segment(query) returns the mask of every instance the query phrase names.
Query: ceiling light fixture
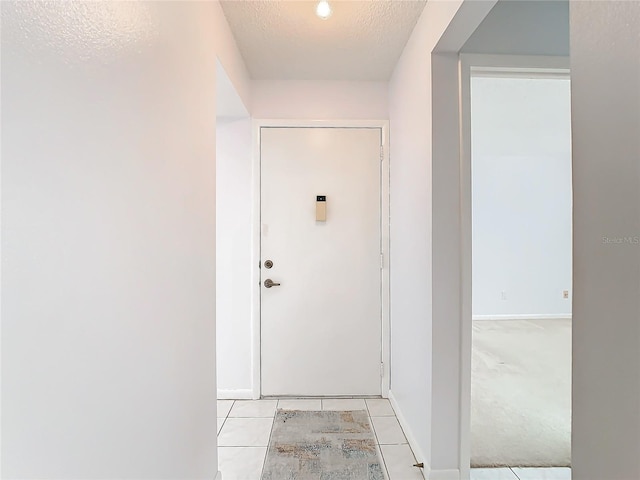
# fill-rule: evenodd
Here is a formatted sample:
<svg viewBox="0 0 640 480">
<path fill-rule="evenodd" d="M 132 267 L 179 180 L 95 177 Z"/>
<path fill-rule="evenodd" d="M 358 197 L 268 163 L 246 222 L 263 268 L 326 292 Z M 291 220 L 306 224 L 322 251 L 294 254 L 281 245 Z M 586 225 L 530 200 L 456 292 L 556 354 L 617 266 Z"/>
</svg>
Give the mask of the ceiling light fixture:
<svg viewBox="0 0 640 480">
<path fill-rule="evenodd" d="M 331 16 L 332 12 L 331 6 L 329 4 L 327 0 L 322 0 L 317 4 L 316 9 L 316 13 L 320 18 L 325 19 L 329 18 Z"/>
</svg>

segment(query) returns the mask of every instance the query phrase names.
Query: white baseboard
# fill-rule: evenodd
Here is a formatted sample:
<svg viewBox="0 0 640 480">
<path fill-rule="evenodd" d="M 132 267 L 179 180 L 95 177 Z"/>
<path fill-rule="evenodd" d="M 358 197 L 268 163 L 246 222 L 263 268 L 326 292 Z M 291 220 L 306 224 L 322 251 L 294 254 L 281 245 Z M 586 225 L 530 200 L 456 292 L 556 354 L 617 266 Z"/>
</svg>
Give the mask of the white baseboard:
<svg viewBox="0 0 640 480">
<path fill-rule="evenodd" d="M 429 480 L 460 480 L 460 471 L 457 469 L 450 469 L 446 470 L 431 470 Z"/>
<path fill-rule="evenodd" d="M 397 418 L 418 463 L 422 462 L 424 466 L 422 473 L 425 478 L 431 479 L 429 463 L 426 456 L 419 446 L 412 431 L 395 398 L 392 391 L 389 391 L 388 397 Z"/>
<path fill-rule="evenodd" d="M 503 315 L 501 314 L 499 315 L 473 315 L 472 318 L 473 321 L 480 320 L 527 320 L 572 320 L 572 314 L 507 314 Z"/>
<path fill-rule="evenodd" d="M 215 480 L 222 480 L 222 472 L 218 471 L 217 473 L 217 477 L 216 475 Z"/>
<path fill-rule="evenodd" d="M 240 400 L 250 399 L 254 399 L 253 389 L 226 390 L 217 389 L 217 399 L 222 400 L 235 400 L 242 399 Z"/>
</svg>

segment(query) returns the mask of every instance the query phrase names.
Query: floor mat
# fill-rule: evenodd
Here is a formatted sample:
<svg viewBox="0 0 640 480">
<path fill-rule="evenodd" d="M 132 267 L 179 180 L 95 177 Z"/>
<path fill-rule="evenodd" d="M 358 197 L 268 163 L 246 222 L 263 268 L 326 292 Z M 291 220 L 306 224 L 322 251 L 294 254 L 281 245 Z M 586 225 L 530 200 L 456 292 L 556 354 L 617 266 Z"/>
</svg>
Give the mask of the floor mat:
<svg viewBox="0 0 640 480">
<path fill-rule="evenodd" d="M 262 476 L 262 480 L 384 480 L 383 471 L 378 457 L 375 440 L 366 411 L 312 411 L 278 410 L 275 420 Z"/>
</svg>

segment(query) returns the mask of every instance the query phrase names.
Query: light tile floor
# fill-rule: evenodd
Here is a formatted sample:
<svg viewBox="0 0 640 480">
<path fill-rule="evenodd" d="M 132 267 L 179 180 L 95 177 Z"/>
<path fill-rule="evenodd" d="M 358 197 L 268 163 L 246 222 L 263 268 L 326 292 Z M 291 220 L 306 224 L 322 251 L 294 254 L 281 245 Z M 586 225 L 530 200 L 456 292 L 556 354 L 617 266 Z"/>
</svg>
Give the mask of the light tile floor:
<svg viewBox="0 0 640 480">
<path fill-rule="evenodd" d="M 571 468 L 519 468 L 514 467 L 510 468 L 471 468 L 471 480 L 571 480 Z"/>
<path fill-rule="evenodd" d="M 223 473 L 223 480 L 260 480 L 275 414 L 277 409 L 318 410 L 346 410 L 363 409 L 368 411 L 376 440 L 386 480 L 424 480 L 421 470 L 413 466 L 416 460 L 389 401 L 385 399 L 354 399 L 291 399 L 269 400 L 218 400 L 218 436 L 219 470 Z M 517 468 L 480 468 L 471 470 L 471 480 L 571 480 L 571 468 Z"/>
<path fill-rule="evenodd" d="M 368 410 L 386 480 L 424 480 L 421 470 L 413 466 L 416 461 L 389 401 L 385 399 L 354 399 L 290 399 L 249 401 L 245 400 L 218 400 L 218 437 L 219 469 L 222 473 L 224 480 L 260 480 L 276 409 L 319 410 Z"/>
<path fill-rule="evenodd" d="M 571 468 L 519 468 L 513 467 L 511 468 L 477 468 L 471 469 L 471 480 L 571 480 Z"/>
</svg>

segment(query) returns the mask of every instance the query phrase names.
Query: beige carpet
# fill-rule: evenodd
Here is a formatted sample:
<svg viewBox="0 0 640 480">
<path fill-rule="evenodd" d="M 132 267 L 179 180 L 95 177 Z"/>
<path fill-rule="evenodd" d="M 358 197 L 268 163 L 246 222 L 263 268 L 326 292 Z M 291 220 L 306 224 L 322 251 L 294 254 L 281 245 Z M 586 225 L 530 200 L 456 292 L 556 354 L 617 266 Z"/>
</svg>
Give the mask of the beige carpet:
<svg viewBox="0 0 640 480">
<path fill-rule="evenodd" d="M 504 321 L 473 321 L 471 420 L 471 467 L 512 466 L 535 467 L 570 467 L 571 389 L 571 320 L 508 320 Z"/>
</svg>

